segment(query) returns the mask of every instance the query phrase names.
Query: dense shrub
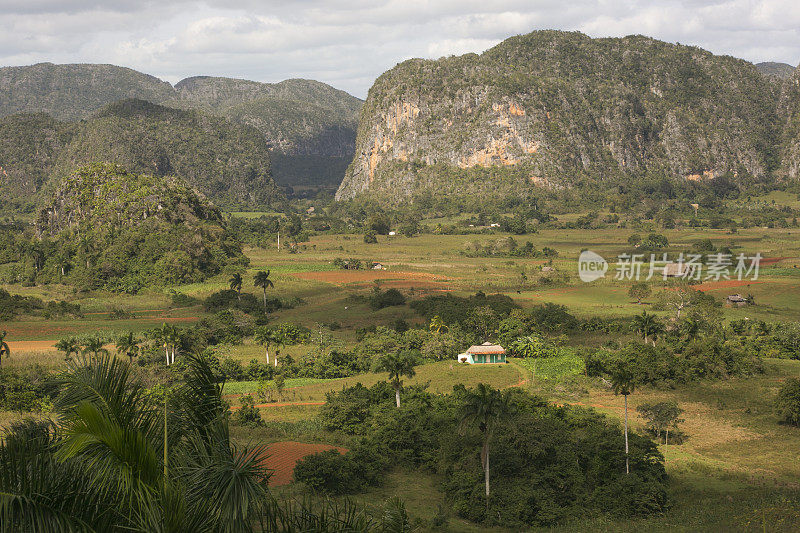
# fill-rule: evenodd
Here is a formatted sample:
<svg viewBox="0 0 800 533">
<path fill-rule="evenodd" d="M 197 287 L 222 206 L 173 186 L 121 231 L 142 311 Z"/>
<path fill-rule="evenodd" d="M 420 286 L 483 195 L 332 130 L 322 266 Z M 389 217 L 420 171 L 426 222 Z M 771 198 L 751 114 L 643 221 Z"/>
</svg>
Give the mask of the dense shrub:
<svg viewBox="0 0 800 533">
<path fill-rule="evenodd" d="M 385 291 L 375 290 L 369 299 L 370 307 L 375 310 L 383 309 L 384 308 L 394 306 L 404 305 L 406 302 L 405 296 L 398 289 L 389 289 Z"/>
<path fill-rule="evenodd" d="M 631 475 L 625 475 L 624 436 L 618 423 L 592 411 L 580 408 L 554 406 L 517 389 L 509 393 L 510 415 L 496 426 L 490 440 L 491 496 L 487 515 L 484 497 L 483 472 L 480 456 L 482 437 L 478 428 L 469 429 L 459 422 L 468 391 L 460 385 L 449 395 L 433 395 L 417 387 L 407 388 L 401 408 L 394 407 L 391 390 L 385 382 L 369 388 L 359 385 L 330 393 L 320 415 L 323 425 L 361 436 L 360 446 L 374 451 L 392 465 L 400 464 L 429 469 L 442 475 L 444 489 L 456 513 L 467 519 L 489 525 L 496 523 L 515 529 L 556 524 L 576 514 L 630 516 L 659 512 L 667 507 L 666 480 L 663 459 L 652 441 L 634 434 L 630 435 Z M 330 491 L 349 480 L 341 459 L 330 453 L 326 458 L 311 461 L 320 491 Z M 341 472 L 341 480 L 328 487 L 321 473 L 334 478 Z"/>
<path fill-rule="evenodd" d="M 0 410 L 6 411 L 29 412 L 47 411 L 52 406 L 51 401 L 54 392 L 52 384 L 47 381 L 48 373 L 37 364 L 22 370 L 12 369 L 0 369 Z"/>
<path fill-rule="evenodd" d="M 432 295 L 411 302 L 410 307 L 429 320 L 435 316 L 439 316 L 447 325 L 465 324 L 473 310 L 480 307 L 488 307 L 499 317 L 506 317 L 514 309 L 520 307 L 510 297 L 499 294 L 489 295 L 479 292 L 467 298 L 455 296 L 451 294 L 441 295 Z"/>
<path fill-rule="evenodd" d="M 365 444 L 358 444 L 344 454 L 334 449 L 307 456 L 296 463 L 294 470 L 294 480 L 304 483 L 312 491 L 329 495 L 337 495 L 361 492 L 368 487 L 380 484 L 387 466 L 386 460 L 373 448 Z"/>
<path fill-rule="evenodd" d="M 800 426 L 800 379 L 795 378 L 791 378 L 784 383 L 779 391 L 777 398 L 775 402 L 775 406 L 781 422 L 796 426 Z"/>
<path fill-rule="evenodd" d="M 231 418 L 231 422 L 235 425 L 243 426 L 252 428 L 263 427 L 265 424 L 262 418 L 259 410 L 255 405 L 254 398 L 250 395 L 243 395 L 240 399 L 241 407 L 232 414 Z"/>
</svg>

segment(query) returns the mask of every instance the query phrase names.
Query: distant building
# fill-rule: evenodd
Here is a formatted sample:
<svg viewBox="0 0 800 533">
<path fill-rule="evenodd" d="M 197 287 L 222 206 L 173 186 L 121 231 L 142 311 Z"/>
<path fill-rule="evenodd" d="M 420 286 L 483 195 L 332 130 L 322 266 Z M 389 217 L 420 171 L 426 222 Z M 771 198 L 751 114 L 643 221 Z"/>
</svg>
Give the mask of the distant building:
<svg viewBox="0 0 800 533">
<path fill-rule="evenodd" d="M 396 231 L 391 231 L 387 234 L 390 236 L 396 236 Z"/>
<path fill-rule="evenodd" d="M 458 355 L 458 359 L 459 363 L 477 364 L 506 363 L 506 350 L 501 346 L 490 342 L 486 342 L 480 345 L 471 346 L 466 352 Z"/>
<path fill-rule="evenodd" d="M 674 278 L 691 277 L 695 270 L 695 266 L 693 265 L 671 262 L 673 263 L 667 263 L 664 267 L 663 273 L 665 278 Z"/>
<path fill-rule="evenodd" d="M 555 269 L 551 266 L 543 266 L 541 270 L 545 273 L 550 273 L 555 271 Z"/>
<path fill-rule="evenodd" d="M 383 264 L 379 263 L 374 263 L 372 267 L 373 270 L 386 270 L 386 268 Z"/>
<path fill-rule="evenodd" d="M 743 307 L 749 304 L 747 299 L 743 297 L 739 294 L 734 294 L 736 295 L 731 295 L 727 296 L 726 301 L 726 305 L 734 307 Z"/>
</svg>

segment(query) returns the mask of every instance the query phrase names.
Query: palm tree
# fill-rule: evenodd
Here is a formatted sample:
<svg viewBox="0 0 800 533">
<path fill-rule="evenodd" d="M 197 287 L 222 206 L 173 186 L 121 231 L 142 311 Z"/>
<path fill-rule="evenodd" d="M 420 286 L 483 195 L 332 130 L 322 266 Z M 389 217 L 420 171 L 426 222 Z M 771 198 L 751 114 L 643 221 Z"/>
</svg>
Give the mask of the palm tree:
<svg viewBox="0 0 800 533">
<path fill-rule="evenodd" d="M 460 415 L 460 428 L 463 432 L 464 428 L 476 426 L 482 435 L 481 461 L 484 472 L 485 484 L 486 509 L 488 514 L 490 493 L 490 478 L 489 445 L 492 434 L 496 424 L 511 413 L 513 409 L 510 400 L 510 393 L 504 393 L 481 382 L 474 391 L 469 391 L 466 402 Z"/>
<path fill-rule="evenodd" d="M 98 336 L 93 336 L 84 340 L 81 351 L 83 355 L 91 354 L 93 359 L 97 359 L 101 355 L 108 355 L 108 350 L 104 346 L 104 339 Z"/>
<path fill-rule="evenodd" d="M 415 366 L 417 362 L 417 358 L 413 352 L 406 351 L 388 353 L 384 355 L 379 359 L 375 369 L 376 372 L 388 372 L 391 384 L 395 391 L 396 401 L 396 406 L 400 408 L 400 392 L 402 388 L 402 377 L 412 378 L 415 374 Z"/>
<path fill-rule="evenodd" d="M 5 340 L 7 333 L 8 332 L 4 331 L 0 335 L 0 365 L 1 367 L 3 357 L 6 356 L 6 357 L 10 356 L 10 350 L 9 346 Z"/>
<path fill-rule="evenodd" d="M 621 359 L 614 362 L 611 367 L 609 374 L 613 390 L 615 394 L 622 394 L 624 397 L 624 424 L 625 446 L 625 454 L 626 474 L 629 474 L 629 456 L 628 433 L 628 405 L 627 398 L 635 389 L 635 377 L 630 366 L 630 361 Z"/>
<path fill-rule="evenodd" d="M 129 362 L 104 354 L 94 361 L 81 357 L 71 361 L 59 380 L 59 394 L 55 400 L 56 422 L 30 420 L 12 425 L 0 444 L 0 531 L 158 531 L 166 533 L 184 531 L 245 533 L 261 518 L 274 519 L 276 510 L 265 487 L 268 474 L 263 465 L 264 446 L 248 448 L 230 443 L 227 409 L 221 397 L 221 388 L 206 360 L 188 355 L 186 381 L 171 391 L 169 405 L 148 393 L 143 383 L 132 376 Z"/>
<path fill-rule="evenodd" d="M 241 273 L 236 273 L 229 279 L 229 285 L 231 290 L 235 290 L 237 293 L 237 298 L 240 302 L 241 296 L 241 292 L 243 284 L 243 279 Z"/>
<path fill-rule="evenodd" d="M 254 279 L 254 285 L 257 287 L 261 287 L 263 291 L 264 312 L 267 313 L 267 303 L 266 292 L 268 288 L 274 288 L 274 284 L 269 278 L 270 270 L 256 272 Z"/>
<path fill-rule="evenodd" d="M 116 347 L 118 354 L 124 354 L 129 358 L 129 362 L 132 364 L 134 356 L 137 354 L 139 347 L 139 341 L 136 337 L 133 332 L 128 332 L 127 334 L 123 335 L 117 340 Z"/>
<path fill-rule="evenodd" d="M 273 329 L 266 326 L 263 326 L 256 329 L 254 339 L 259 345 L 265 346 L 266 354 L 266 363 L 270 364 L 270 356 L 269 351 L 272 344 L 278 341 L 276 333 Z M 275 364 L 277 367 L 277 356 L 275 359 Z"/>
<path fill-rule="evenodd" d="M 72 355 L 78 355 L 81 350 L 80 345 L 78 341 L 75 337 L 71 337 L 62 339 L 56 343 L 55 347 L 60 351 L 64 352 L 64 357 L 65 361 L 69 361 Z"/>
<path fill-rule="evenodd" d="M 175 326 L 162 323 L 162 326 L 153 332 L 153 338 L 157 344 L 162 345 L 165 351 L 166 366 L 169 366 L 174 363 L 177 346 L 181 343 L 181 334 Z"/>
<path fill-rule="evenodd" d="M 632 321 L 632 328 L 643 337 L 645 343 L 649 342 L 649 337 L 654 337 L 652 342 L 655 347 L 656 338 L 664 331 L 664 326 L 654 314 L 648 314 L 645 309 L 641 315 L 636 315 Z"/>
<path fill-rule="evenodd" d="M 438 334 L 443 332 L 449 331 L 449 327 L 443 320 L 439 315 L 435 315 L 431 320 L 429 327 L 429 330 Z"/>
</svg>

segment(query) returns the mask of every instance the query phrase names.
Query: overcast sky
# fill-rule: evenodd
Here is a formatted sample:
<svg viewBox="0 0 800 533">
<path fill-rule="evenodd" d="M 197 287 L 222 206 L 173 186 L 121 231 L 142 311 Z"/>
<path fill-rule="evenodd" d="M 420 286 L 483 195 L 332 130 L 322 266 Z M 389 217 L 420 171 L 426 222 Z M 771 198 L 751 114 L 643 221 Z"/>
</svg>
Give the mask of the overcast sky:
<svg viewBox="0 0 800 533">
<path fill-rule="evenodd" d="M 539 29 L 579 30 L 593 37 L 644 34 L 668 41 L 697 45 L 716 53 L 734 55 L 754 62 L 779 61 L 797 65 L 800 60 L 800 4 L 797 0 L 733 1 L 719 2 L 700 0 L 671 1 L 503 0 L 374 0 L 285 0 L 0 0 L 0 65 L 22 65 L 45 61 L 57 63 L 110 63 L 134 68 L 174 83 L 191 75 L 218 75 L 273 82 L 294 76 L 321 80 L 363 98 L 376 76 L 409 57 L 431 58 L 485 50 L 509 36 Z"/>
</svg>

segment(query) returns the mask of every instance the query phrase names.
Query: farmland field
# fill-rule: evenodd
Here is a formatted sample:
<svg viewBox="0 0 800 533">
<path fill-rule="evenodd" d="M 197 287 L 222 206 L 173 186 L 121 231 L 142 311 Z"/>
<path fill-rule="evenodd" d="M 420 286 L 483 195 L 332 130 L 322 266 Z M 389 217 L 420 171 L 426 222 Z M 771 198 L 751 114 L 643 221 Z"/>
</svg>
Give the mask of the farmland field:
<svg viewBox="0 0 800 533">
<path fill-rule="evenodd" d="M 250 263 L 243 275 L 243 291 L 260 299 L 263 291 L 253 284 L 253 274 L 268 267 L 274 284 L 267 296 L 295 302 L 269 314 L 269 325 L 291 323 L 308 328 L 311 336 L 307 344 L 279 346 L 279 355 L 299 360 L 315 349 L 346 351 L 358 345 L 367 327 L 392 327 L 398 321 L 427 331 L 429 321 L 408 303 L 436 294 L 468 297 L 478 292 L 506 295 L 524 311 L 546 303 L 563 305 L 578 319 L 626 320 L 647 310 L 667 322 L 675 312 L 657 303 L 673 289 L 657 276 L 648 282 L 652 291 L 640 303 L 627 294 L 631 283 L 610 276 L 588 284 L 577 279 L 578 254 L 587 248 L 607 258 L 612 267 L 617 255 L 628 250 L 627 238 L 634 231 L 609 227 L 590 231 L 542 228 L 538 233 L 521 236 L 502 234 L 378 236 L 378 244 L 365 244 L 359 234 L 313 235 L 293 251 L 247 247 Z M 560 526 L 560 530 L 655 531 L 740 530 L 793 531 L 799 518 L 798 495 L 800 431 L 776 423 L 771 403 L 785 379 L 800 376 L 800 361 L 768 358 L 764 374 L 717 381 L 701 381 L 669 387 L 640 386 L 629 398 L 632 430 L 643 431 L 645 421 L 636 414 L 635 407 L 646 402 L 674 401 L 683 409 L 681 429 L 687 437 L 680 443 L 659 445 L 668 472 L 671 507 L 664 514 L 628 522 L 591 518 Z M 200 302 L 228 285 L 229 274 L 220 274 L 204 282 L 125 295 L 96 290 L 76 293 L 64 286 L 4 286 L 10 293 L 79 303 L 84 313 L 81 317 L 49 319 L 21 316 L 3 323 L 12 354 L 3 360 L 3 367 L 20 368 L 32 363 L 57 370 L 65 360 L 54 344 L 65 337 L 101 334 L 114 354 L 114 338 L 128 331 L 141 334 L 167 324 L 186 329 L 213 315 Z M 278 389 L 274 379 L 240 379 L 227 382 L 222 393 L 236 413 L 242 395 L 252 395 L 265 426 L 253 429 L 236 428 L 232 436 L 243 444 L 257 439 L 275 443 L 269 466 L 275 469 L 274 485 L 279 494 L 303 496 L 302 489 L 291 483 L 291 468 L 301 456 L 333 446 L 347 447 L 347 440 L 317 422 L 328 394 L 360 383 L 367 388 L 387 379 L 386 373 L 365 372 L 345 377 L 316 378 L 288 376 Z M 718 308 L 723 319 L 793 323 L 800 320 L 800 230 L 751 228 L 736 231 L 685 228 L 661 231 L 669 240 L 670 252 L 688 251 L 700 237 L 731 248 L 732 252 L 766 256 L 757 280 L 701 280 L 693 287 L 719 301 L 734 293 L 752 296 L 755 306 Z M 508 365 L 460 365 L 453 358 L 419 365 L 413 378 L 403 378 L 403 387 L 423 387 L 434 393 L 450 393 L 457 384 L 471 388 L 482 382 L 504 391 L 516 386 L 562 406 L 589 407 L 616 420 L 623 418 L 622 397 L 615 395 L 601 379 L 584 376 L 584 361 L 574 354 L 538 359 L 510 358 Z M 435 473 L 396 468 L 387 475 L 385 484 L 354 496 L 355 500 L 374 507 L 392 495 L 402 496 L 412 516 L 429 521 L 445 499 L 438 488 L 442 480 Z M 558 255 L 549 259 L 516 257 L 472 257 L 464 252 L 470 243 L 488 243 L 507 237 L 556 250 Z M 237 342 L 222 342 L 212 348 L 216 355 L 244 365 L 264 361 L 266 348 L 248 336 Z M 601 347 L 611 338 L 618 344 L 637 337 L 628 328 L 610 334 L 585 330 L 558 341 L 569 347 Z M 407 303 L 377 309 L 369 304 L 373 294 L 391 289 L 401 291 Z M 336 258 L 380 262 L 386 270 L 346 270 L 333 265 Z M 486 530 L 452 516 L 451 529 L 461 531 Z M 173 304 L 174 293 L 196 299 L 188 304 Z M 0 413 L 5 423 L 21 418 L 19 412 Z M 117 318 L 113 309 L 126 311 Z"/>
</svg>

